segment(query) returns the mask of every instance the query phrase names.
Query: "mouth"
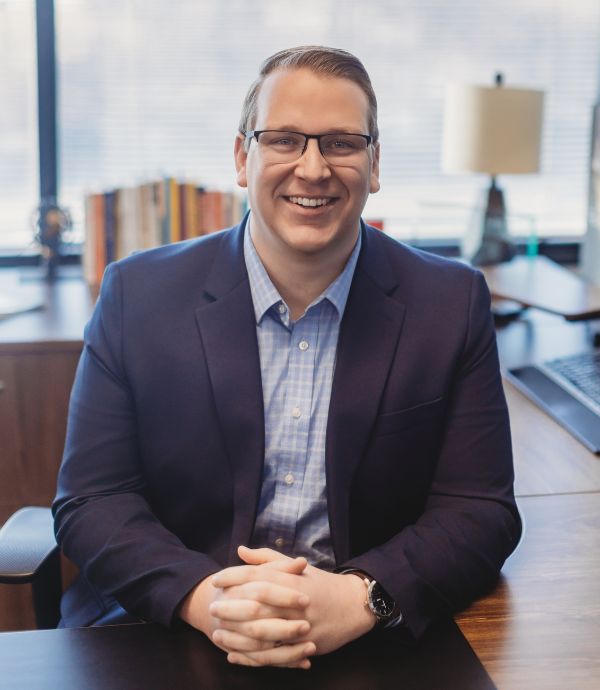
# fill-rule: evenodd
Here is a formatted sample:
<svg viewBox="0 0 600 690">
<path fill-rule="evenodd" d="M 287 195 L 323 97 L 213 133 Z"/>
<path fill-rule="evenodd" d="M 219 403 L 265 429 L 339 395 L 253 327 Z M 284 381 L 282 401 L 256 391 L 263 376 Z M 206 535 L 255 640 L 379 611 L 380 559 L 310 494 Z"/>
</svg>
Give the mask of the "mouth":
<svg viewBox="0 0 600 690">
<path fill-rule="evenodd" d="M 337 197 L 324 197 L 288 196 L 284 196 L 284 199 L 288 202 L 298 207 L 305 209 L 321 209 L 332 205 L 337 201 Z"/>
</svg>

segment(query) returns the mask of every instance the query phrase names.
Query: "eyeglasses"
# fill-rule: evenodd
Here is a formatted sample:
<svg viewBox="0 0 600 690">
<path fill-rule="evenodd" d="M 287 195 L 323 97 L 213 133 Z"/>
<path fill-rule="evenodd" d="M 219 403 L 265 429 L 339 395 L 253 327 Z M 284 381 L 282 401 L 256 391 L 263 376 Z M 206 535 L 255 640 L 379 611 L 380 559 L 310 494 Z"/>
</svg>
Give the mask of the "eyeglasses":
<svg viewBox="0 0 600 690">
<path fill-rule="evenodd" d="M 281 163 L 293 162 L 300 159 L 307 149 L 309 139 L 316 139 L 322 156 L 330 163 L 337 166 L 352 166 L 361 160 L 364 153 L 373 140 L 372 136 L 364 134 L 344 133 L 318 134 L 306 134 L 298 132 L 275 130 L 254 130 L 243 132 L 247 139 L 255 138 L 260 148 L 261 153 L 268 162 Z"/>
</svg>

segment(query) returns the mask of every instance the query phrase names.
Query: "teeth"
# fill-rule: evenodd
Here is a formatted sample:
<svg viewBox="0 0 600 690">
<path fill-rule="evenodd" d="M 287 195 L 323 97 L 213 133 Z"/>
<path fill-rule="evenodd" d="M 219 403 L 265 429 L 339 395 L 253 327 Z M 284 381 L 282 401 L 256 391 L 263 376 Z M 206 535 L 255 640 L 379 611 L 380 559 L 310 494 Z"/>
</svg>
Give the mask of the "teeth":
<svg viewBox="0 0 600 690">
<path fill-rule="evenodd" d="M 316 198 L 294 197 L 289 197 L 291 202 L 305 207 L 312 207 L 323 206 L 330 202 L 331 199 L 327 198 Z"/>
</svg>

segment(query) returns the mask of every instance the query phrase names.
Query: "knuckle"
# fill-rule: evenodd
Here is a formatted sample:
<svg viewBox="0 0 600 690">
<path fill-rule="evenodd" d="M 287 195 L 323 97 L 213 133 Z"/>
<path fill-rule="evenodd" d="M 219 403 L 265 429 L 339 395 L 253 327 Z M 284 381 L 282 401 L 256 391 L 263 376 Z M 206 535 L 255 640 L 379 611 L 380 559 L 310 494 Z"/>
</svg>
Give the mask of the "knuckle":
<svg viewBox="0 0 600 690">
<path fill-rule="evenodd" d="M 260 598 L 264 598 L 268 593 L 268 585 L 264 582 L 259 581 L 254 583 L 254 589 L 255 595 Z"/>
<path fill-rule="evenodd" d="M 260 627 L 256 622 L 252 621 L 247 624 L 246 631 L 249 637 L 251 637 L 256 638 L 260 636 Z"/>
<path fill-rule="evenodd" d="M 259 664 L 264 665 L 269 663 L 268 653 L 265 651 L 256 651 L 252 656 L 253 660 Z"/>
<path fill-rule="evenodd" d="M 250 610 L 252 616 L 257 617 L 260 615 L 262 607 L 259 601 L 252 601 L 250 605 Z"/>
<path fill-rule="evenodd" d="M 293 639 L 297 637 L 299 633 L 299 626 L 293 626 L 286 629 L 282 636 L 284 639 L 289 640 Z"/>
</svg>

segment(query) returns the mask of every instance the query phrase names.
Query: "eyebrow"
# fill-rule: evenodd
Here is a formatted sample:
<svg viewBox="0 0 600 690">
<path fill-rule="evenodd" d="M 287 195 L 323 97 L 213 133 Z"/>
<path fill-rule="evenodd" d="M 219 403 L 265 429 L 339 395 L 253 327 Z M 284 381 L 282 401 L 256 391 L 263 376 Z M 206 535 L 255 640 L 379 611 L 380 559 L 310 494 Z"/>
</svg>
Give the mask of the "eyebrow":
<svg viewBox="0 0 600 690">
<path fill-rule="evenodd" d="M 281 126 L 267 126 L 259 128 L 255 127 L 255 129 L 270 130 L 283 131 L 296 132 L 306 134 L 355 134 L 359 133 L 363 135 L 363 131 L 357 131 L 356 129 L 347 127 L 342 127 L 330 128 L 323 132 L 303 132 L 302 129 L 291 125 L 285 125 Z"/>
</svg>

